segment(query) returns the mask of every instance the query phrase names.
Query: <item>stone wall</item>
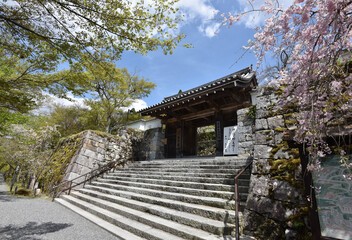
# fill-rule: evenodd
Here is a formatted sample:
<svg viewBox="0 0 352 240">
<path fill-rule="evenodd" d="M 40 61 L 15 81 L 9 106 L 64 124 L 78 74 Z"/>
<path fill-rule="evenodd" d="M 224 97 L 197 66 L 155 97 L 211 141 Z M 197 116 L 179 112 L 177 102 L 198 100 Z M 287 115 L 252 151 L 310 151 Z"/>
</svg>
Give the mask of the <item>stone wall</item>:
<svg viewBox="0 0 352 240">
<path fill-rule="evenodd" d="M 260 239 L 310 239 L 309 227 L 307 225 L 307 203 L 303 191 L 303 181 L 298 149 L 290 147 L 288 142 L 283 140 L 284 131 L 288 129 L 294 129 L 293 113 L 288 113 L 275 106 L 277 99 L 275 93 L 275 89 L 266 88 L 262 87 L 257 90 L 255 105 L 249 108 L 242 109 L 237 112 L 238 118 L 239 144 L 239 154 L 249 154 L 253 156 L 253 161 L 249 195 L 247 201 L 244 213 L 244 221 L 243 228 L 245 233 L 250 234 Z"/>
<path fill-rule="evenodd" d="M 145 131 L 144 130 L 143 137 L 139 143 L 135 145 L 134 150 L 136 154 L 136 156 L 135 160 L 138 161 L 152 160 L 156 159 L 160 159 L 164 158 L 164 140 L 165 136 L 164 132 L 162 128 L 152 128 L 154 129 L 149 129 Z"/>
<path fill-rule="evenodd" d="M 115 160 L 119 163 L 123 164 L 133 159 L 135 154 L 133 146 L 141 141 L 143 134 L 141 131 L 125 128 L 118 129 L 118 135 L 112 135 L 90 130 L 84 132 L 79 135 L 80 140 L 79 142 L 80 146 L 71 159 L 70 163 L 66 169 L 64 176 L 64 180 L 71 180 L 87 173 L 93 169 L 105 164 L 110 161 Z M 81 179 L 77 179 L 77 181 L 81 181 Z"/>
<path fill-rule="evenodd" d="M 254 146 L 254 136 L 253 132 L 254 122 L 255 116 L 252 116 L 248 113 L 250 112 L 250 108 L 244 108 L 246 109 L 241 109 L 237 111 L 238 127 L 237 132 L 238 130 L 238 152 L 239 156 L 244 154 L 253 156 Z M 252 106 L 252 110 L 254 109 Z"/>
<path fill-rule="evenodd" d="M 139 161 L 157 159 L 163 158 L 164 148 L 164 131 L 160 128 L 150 129 L 146 131 L 142 131 L 126 127 L 122 127 L 117 130 L 116 135 L 107 134 L 101 132 L 88 130 L 73 136 L 71 136 L 66 139 L 61 140 L 51 159 L 53 170 L 49 173 L 45 173 L 45 177 L 48 187 L 48 192 L 54 186 L 63 181 L 67 180 L 71 180 L 83 175 L 98 167 L 103 165 L 112 160 L 117 161 L 117 165 L 123 165 L 131 161 Z M 84 178 L 77 178 L 74 182 L 81 182 Z"/>
</svg>

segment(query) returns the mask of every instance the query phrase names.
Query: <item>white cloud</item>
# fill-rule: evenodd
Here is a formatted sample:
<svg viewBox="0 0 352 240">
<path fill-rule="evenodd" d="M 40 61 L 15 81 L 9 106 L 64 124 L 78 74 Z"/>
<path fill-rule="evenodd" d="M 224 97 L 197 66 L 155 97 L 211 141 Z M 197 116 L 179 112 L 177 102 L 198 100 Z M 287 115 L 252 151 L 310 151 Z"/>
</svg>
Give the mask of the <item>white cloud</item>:
<svg viewBox="0 0 352 240">
<path fill-rule="evenodd" d="M 140 110 L 148 107 L 147 103 L 143 100 L 142 99 L 138 99 L 136 100 L 131 104 L 132 105 L 126 108 L 122 108 L 123 110 L 124 111 L 128 111 L 126 110 L 131 109 L 133 108 L 137 111 L 139 111 Z"/>
<path fill-rule="evenodd" d="M 72 93 L 67 93 L 67 97 L 71 99 L 71 101 L 67 99 L 59 98 L 51 94 L 47 93 L 46 94 L 46 98 L 44 103 L 40 108 L 33 111 L 34 114 L 48 114 L 52 111 L 52 106 L 55 104 L 66 107 L 76 106 L 89 108 L 85 103 L 86 98 L 79 97 L 75 97 Z M 123 111 L 127 111 L 129 109 L 135 108 L 136 111 L 143 109 L 148 107 L 147 103 L 143 100 L 141 99 L 137 99 L 127 108 L 122 108 Z"/>
<path fill-rule="evenodd" d="M 256 11 L 248 13 L 245 17 L 244 15 L 239 22 L 240 23 L 244 24 L 245 26 L 249 28 L 253 28 L 264 25 L 265 21 L 269 16 L 268 14 L 262 12 Z M 266 0 L 257 0 L 251 1 L 251 4 L 248 4 L 249 0 L 237 0 L 240 6 L 240 11 L 237 12 L 245 12 L 250 11 L 253 9 L 257 9 L 257 10 L 261 8 L 261 6 L 265 4 Z M 282 6 L 280 7 L 286 8 L 292 4 L 293 0 L 281 0 L 277 2 Z"/>
<path fill-rule="evenodd" d="M 223 24 L 220 23 L 215 24 L 209 25 L 202 29 L 201 32 L 204 32 L 206 36 L 210 38 L 216 35 L 219 31 L 220 26 Z"/>
<path fill-rule="evenodd" d="M 85 102 L 84 104 L 85 98 L 77 97 L 76 97 L 71 93 L 69 93 L 65 95 L 72 100 L 71 101 L 67 99 L 59 98 L 53 95 L 49 94 L 48 95 L 49 100 L 52 105 L 53 103 L 67 107 L 74 106 L 86 107 Z"/>
<path fill-rule="evenodd" d="M 213 18 L 218 14 L 219 10 L 218 10 L 211 4 L 209 0 L 180 0 L 176 6 L 180 9 L 180 13 L 184 15 L 184 24 L 194 24 L 194 22 L 200 22 L 199 27 L 198 25 L 198 30 L 206 36 L 210 38 L 214 36 L 219 31 L 219 27 L 221 24 Z"/>
<path fill-rule="evenodd" d="M 66 96 L 71 99 L 71 101 L 67 99 L 60 98 L 51 94 L 47 93 L 44 94 L 46 98 L 43 103 L 41 107 L 37 109 L 32 111 L 34 115 L 35 114 L 49 114 L 52 110 L 52 106 L 55 104 L 66 107 L 74 106 L 87 107 L 84 102 L 85 98 L 76 97 L 71 93 L 67 93 Z"/>
</svg>

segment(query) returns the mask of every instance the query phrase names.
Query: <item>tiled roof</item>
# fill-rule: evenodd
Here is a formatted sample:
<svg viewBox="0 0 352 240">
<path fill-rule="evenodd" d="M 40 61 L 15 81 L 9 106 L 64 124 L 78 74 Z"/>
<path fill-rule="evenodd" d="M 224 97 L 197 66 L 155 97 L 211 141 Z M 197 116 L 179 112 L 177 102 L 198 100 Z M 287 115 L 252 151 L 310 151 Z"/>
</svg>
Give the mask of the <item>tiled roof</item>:
<svg viewBox="0 0 352 240">
<path fill-rule="evenodd" d="M 240 87 L 247 87 L 255 76 L 255 71 L 252 70 L 252 67 L 248 67 L 246 68 L 218 79 L 210 82 L 188 90 L 179 93 L 165 98 L 162 102 L 151 106 L 141 110 L 138 112 L 144 112 L 159 106 L 166 105 L 174 101 L 181 100 L 185 98 L 192 97 L 193 95 L 200 94 L 203 92 L 209 91 L 210 89 L 220 87 L 228 84 L 234 81 L 234 85 Z"/>
</svg>

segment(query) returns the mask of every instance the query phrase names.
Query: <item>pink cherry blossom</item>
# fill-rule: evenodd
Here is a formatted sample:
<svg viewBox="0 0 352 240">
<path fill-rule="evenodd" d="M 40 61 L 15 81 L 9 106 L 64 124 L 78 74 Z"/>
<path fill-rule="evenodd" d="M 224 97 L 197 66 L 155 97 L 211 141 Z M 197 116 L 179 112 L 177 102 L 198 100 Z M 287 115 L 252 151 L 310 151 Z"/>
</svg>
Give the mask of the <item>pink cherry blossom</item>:
<svg viewBox="0 0 352 240">
<path fill-rule="evenodd" d="M 296 0 L 289 6 L 284 8 L 275 0 L 267 0 L 259 9 L 253 9 L 253 12 L 262 11 L 270 15 L 263 25 L 255 29 L 256 33 L 247 48 L 256 54 L 258 61 L 256 67 L 260 67 L 266 55 L 274 55 L 279 56 L 284 50 L 289 56 L 286 66 L 278 71 L 279 79 L 275 80 L 284 88 L 284 92 L 279 98 L 279 103 L 281 107 L 289 106 L 292 102 L 296 104 L 298 111 L 296 115 L 299 123 L 295 138 L 297 142 L 304 143 L 308 146 L 311 157 L 315 159 L 307 168 L 311 170 L 319 168 L 319 158 L 332 153 L 330 146 L 325 142 L 329 128 L 329 122 L 339 122 L 342 116 L 352 116 L 352 79 L 350 63 L 352 59 L 352 2 L 348 0 Z M 244 15 L 240 13 L 232 16 L 232 19 L 238 19 Z M 231 25 L 235 22 L 227 21 Z M 342 157 L 346 153 L 341 152 Z"/>
</svg>

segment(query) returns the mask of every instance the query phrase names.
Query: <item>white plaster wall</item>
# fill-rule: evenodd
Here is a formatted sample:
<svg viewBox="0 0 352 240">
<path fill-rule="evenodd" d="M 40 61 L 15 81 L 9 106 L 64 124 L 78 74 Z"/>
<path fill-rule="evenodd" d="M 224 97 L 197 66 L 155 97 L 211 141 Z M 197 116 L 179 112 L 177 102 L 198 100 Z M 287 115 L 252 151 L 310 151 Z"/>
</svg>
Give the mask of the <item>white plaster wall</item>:
<svg viewBox="0 0 352 240">
<path fill-rule="evenodd" d="M 162 126 L 161 121 L 162 120 L 158 119 L 154 118 L 155 119 L 145 120 L 140 120 L 136 121 L 126 124 L 126 126 L 132 128 L 145 131 L 146 130 L 150 129 L 159 128 Z"/>
</svg>

